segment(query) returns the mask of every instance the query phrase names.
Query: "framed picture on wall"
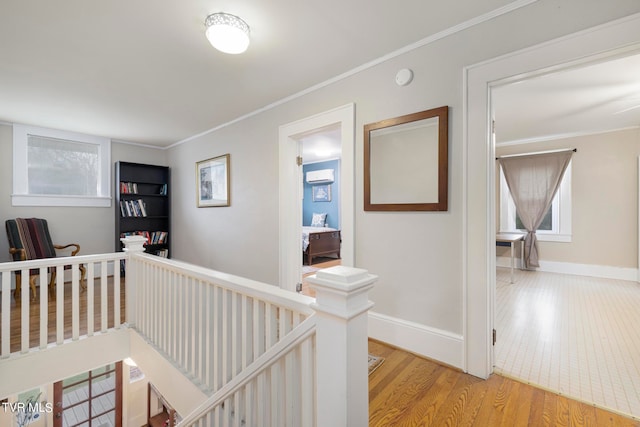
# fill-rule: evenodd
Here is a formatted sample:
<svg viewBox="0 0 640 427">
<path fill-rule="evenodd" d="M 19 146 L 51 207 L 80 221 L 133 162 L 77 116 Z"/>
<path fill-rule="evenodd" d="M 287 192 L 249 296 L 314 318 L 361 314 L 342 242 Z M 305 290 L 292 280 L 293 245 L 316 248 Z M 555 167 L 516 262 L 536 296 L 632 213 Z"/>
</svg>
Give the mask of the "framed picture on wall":
<svg viewBox="0 0 640 427">
<path fill-rule="evenodd" d="M 331 202 L 331 187 L 330 183 L 325 185 L 314 185 L 312 188 L 312 200 L 315 202 Z"/>
<path fill-rule="evenodd" d="M 218 157 L 196 162 L 196 185 L 197 207 L 217 207 L 230 206 L 230 194 L 229 190 L 230 184 L 230 155 L 226 154 Z"/>
</svg>

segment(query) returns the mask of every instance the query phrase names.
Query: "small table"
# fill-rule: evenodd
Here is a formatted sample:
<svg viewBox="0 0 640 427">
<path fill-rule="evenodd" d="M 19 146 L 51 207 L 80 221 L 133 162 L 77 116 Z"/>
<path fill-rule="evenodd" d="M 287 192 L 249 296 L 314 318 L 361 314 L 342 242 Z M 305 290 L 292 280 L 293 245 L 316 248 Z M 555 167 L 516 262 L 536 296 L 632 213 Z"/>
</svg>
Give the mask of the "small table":
<svg viewBox="0 0 640 427">
<path fill-rule="evenodd" d="M 514 243 L 520 241 L 521 243 L 521 249 L 524 241 L 525 235 L 524 233 L 498 233 L 496 236 L 496 246 L 510 246 L 511 256 L 511 271 L 510 282 L 514 284 Z M 521 250 L 521 258 L 523 257 L 523 250 Z"/>
</svg>

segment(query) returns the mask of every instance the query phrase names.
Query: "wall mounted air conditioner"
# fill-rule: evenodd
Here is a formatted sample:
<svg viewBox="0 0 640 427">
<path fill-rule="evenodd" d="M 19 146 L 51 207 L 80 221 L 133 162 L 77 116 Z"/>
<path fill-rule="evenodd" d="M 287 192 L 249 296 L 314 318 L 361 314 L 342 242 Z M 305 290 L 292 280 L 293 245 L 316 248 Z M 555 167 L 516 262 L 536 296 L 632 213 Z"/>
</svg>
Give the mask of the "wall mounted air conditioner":
<svg viewBox="0 0 640 427">
<path fill-rule="evenodd" d="M 320 170 L 310 171 L 306 173 L 306 179 L 307 183 L 312 184 L 330 183 L 334 181 L 334 169 L 324 169 Z"/>
</svg>

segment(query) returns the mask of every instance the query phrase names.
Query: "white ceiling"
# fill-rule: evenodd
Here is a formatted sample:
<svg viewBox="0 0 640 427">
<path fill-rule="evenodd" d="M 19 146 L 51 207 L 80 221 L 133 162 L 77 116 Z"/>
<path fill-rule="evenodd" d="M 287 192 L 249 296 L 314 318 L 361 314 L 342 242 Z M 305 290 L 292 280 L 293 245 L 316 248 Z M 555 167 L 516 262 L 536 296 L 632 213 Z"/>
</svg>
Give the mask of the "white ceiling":
<svg viewBox="0 0 640 427">
<path fill-rule="evenodd" d="M 105 136 L 118 140 L 166 147 L 290 97 L 442 31 L 511 3 L 507 0 L 458 0 L 454 3 L 430 0 L 406 0 L 401 7 L 387 0 L 326 0 L 322 3 L 287 0 L 170 0 L 100 1 L 2 0 L 0 19 L 0 121 L 27 124 Z M 573 71 L 546 76 L 495 90 L 499 142 L 517 140 L 603 128 L 639 125 L 640 108 L 623 111 L 640 103 L 638 90 L 639 62 L 636 58 L 589 68 L 598 73 Z M 241 16 L 251 27 L 251 45 L 244 55 L 225 55 L 212 48 L 204 36 L 204 20 L 209 13 L 223 11 Z"/>
<path fill-rule="evenodd" d="M 640 54 L 592 64 L 548 74 L 493 89 L 492 96 L 496 125 L 496 144 L 502 144 L 525 142 L 603 132 L 640 126 Z"/>
<path fill-rule="evenodd" d="M 245 115 L 333 78 L 441 31 L 508 4 L 511 0 L 458 0 L 454 2 L 427 0 L 406 0 L 401 5 L 387 0 L 325 0 L 321 3 L 291 0 L 163 0 L 114 0 L 98 1 L 76 0 L 2 0 L 0 19 L 0 121 L 28 124 L 111 137 L 117 140 L 162 146 L 173 144 Z M 207 15 L 221 10 L 244 18 L 251 28 L 251 45 L 244 55 L 227 55 L 212 49 L 204 35 L 204 21 Z"/>
<path fill-rule="evenodd" d="M 342 149 L 341 138 L 341 130 L 339 126 L 332 127 L 306 136 L 300 139 L 302 146 L 302 155 L 304 164 L 312 163 L 334 159 L 341 158 Z"/>
</svg>

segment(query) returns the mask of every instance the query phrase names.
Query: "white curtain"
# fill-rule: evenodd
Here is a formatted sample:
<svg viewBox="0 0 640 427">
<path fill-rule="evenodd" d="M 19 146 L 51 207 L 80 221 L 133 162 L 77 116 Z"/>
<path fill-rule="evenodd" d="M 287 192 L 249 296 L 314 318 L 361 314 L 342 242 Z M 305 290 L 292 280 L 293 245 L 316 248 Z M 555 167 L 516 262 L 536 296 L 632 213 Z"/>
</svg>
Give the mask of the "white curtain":
<svg viewBox="0 0 640 427">
<path fill-rule="evenodd" d="M 527 231 L 524 243 L 524 256 L 525 268 L 539 267 L 536 231 L 548 210 L 559 187 L 568 164 L 574 151 L 566 151 L 504 157 L 498 159 L 501 166 L 510 192 L 514 201 L 517 213 Z"/>
</svg>

